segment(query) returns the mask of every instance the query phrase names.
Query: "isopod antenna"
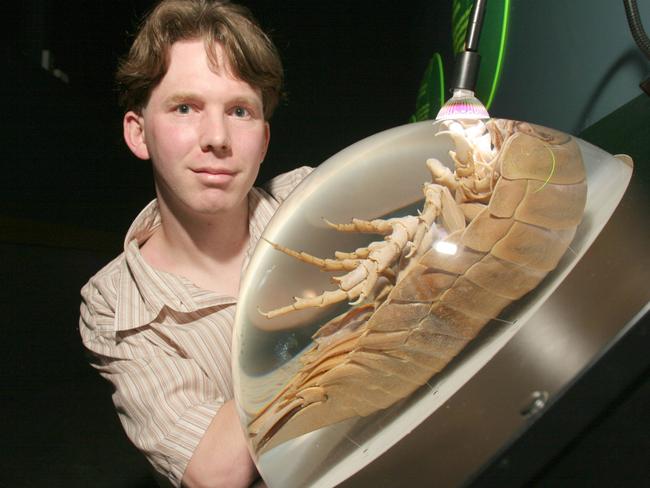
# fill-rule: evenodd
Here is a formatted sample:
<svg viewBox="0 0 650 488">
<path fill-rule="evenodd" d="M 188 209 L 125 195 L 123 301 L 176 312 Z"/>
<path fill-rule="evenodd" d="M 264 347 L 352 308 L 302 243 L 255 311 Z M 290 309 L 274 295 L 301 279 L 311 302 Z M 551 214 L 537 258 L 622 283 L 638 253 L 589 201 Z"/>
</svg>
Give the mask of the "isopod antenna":
<svg viewBox="0 0 650 488">
<path fill-rule="evenodd" d="M 454 75 L 452 81 L 452 96 L 443 106 L 437 114 L 436 120 L 457 119 L 487 119 L 489 115 L 484 105 L 475 97 L 474 93 L 480 65 L 480 56 L 478 52 L 479 39 L 485 13 L 486 0 L 475 0 L 468 22 L 466 37 L 465 49 L 456 57 Z"/>
</svg>

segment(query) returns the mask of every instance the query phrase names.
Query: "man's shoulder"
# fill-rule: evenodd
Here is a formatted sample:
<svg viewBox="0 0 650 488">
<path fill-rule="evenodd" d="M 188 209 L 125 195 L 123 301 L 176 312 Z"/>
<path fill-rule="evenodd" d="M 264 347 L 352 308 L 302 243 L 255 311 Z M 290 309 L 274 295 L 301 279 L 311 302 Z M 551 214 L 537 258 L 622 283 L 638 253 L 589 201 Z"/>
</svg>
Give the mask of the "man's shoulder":
<svg viewBox="0 0 650 488">
<path fill-rule="evenodd" d="M 269 193 L 272 197 L 280 202 L 284 201 L 288 196 L 314 169 L 314 168 L 307 166 L 302 166 L 286 173 L 281 174 L 271 179 L 262 186 L 262 189 Z"/>
<path fill-rule="evenodd" d="M 124 252 L 103 267 L 93 276 L 88 281 L 81 289 L 81 295 L 84 303 L 93 308 L 100 303 L 108 308 L 113 309 L 117 299 L 119 286 L 121 275 L 124 269 L 125 257 Z"/>
<path fill-rule="evenodd" d="M 84 286 L 81 291 L 81 295 L 85 302 L 92 303 L 92 298 L 99 299 L 102 301 L 107 301 L 107 305 L 112 306 L 116 303 L 123 272 L 129 273 L 126 261 L 126 247 L 125 251 L 120 254 L 103 267 L 93 276 L 89 280 Z M 148 203 L 134 220 L 126 235 L 125 242 L 136 239 L 149 232 L 159 221 L 159 213 L 157 200 L 155 199 Z"/>
</svg>

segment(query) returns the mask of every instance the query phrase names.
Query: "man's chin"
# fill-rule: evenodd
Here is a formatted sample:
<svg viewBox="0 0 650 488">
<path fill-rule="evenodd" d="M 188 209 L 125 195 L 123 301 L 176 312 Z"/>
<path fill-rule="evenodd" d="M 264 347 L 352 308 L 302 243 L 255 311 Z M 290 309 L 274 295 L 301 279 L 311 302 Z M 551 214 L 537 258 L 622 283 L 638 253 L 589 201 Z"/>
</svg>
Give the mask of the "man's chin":
<svg viewBox="0 0 650 488">
<path fill-rule="evenodd" d="M 195 206 L 195 210 L 197 214 L 205 216 L 215 216 L 226 215 L 234 213 L 237 213 L 238 210 L 243 211 L 247 206 L 245 199 L 241 202 L 236 202 L 228 200 L 210 201 L 200 203 Z"/>
</svg>

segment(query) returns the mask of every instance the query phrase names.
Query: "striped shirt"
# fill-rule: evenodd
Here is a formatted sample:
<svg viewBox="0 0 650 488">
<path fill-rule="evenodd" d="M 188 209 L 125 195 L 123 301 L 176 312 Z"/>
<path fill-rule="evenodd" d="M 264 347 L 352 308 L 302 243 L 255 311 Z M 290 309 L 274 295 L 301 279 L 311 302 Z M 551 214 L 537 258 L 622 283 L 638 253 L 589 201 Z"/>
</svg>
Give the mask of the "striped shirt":
<svg viewBox="0 0 650 488">
<path fill-rule="evenodd" d="M 145 262 L 139 249 L 160 223 L 157 201 L 153 200 L 136 218 L 126 236 L 123 253 L 96 274 L 82 289 L 80 331 L 83 343 L 90 353 L 91 363 L 114 387 L 113 400 L 119 417 L 128 437 L 145 455 L 157 471 L 168 478 L 174 486 L 180 486 L 185 467 L 215 414 L 222 404 L 233 397 L 231 366 L 231 340 L 237 299 L 199 288 L 185 278 L 155 269 Z M 280 204 L 312 169 L 304 167 L 272 179 L 264 188 L 253 188 L 248 195 L 250 241 L 245 258 L 244 269 L 261 234 Z"/>
</svg>

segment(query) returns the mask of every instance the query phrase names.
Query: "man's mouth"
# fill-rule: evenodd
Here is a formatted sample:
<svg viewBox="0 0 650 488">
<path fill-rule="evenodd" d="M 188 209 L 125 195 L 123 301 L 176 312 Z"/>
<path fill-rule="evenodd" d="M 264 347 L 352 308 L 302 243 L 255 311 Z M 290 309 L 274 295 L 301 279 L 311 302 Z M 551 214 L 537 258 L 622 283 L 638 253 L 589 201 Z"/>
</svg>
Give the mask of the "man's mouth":
<svg viewBox="0 0 650 488">
<path fill-rule="evenodd" d="M 192 171 L 198 174 L 219 175 L 227 175 L 231 176 L 234 175 L 234 171 L 225 168 L 203 167 L 199 167 L 201 168 L 192 169 Z"/>
<path fill-rule="evenodd" d="M 203 183 L 208 185 L 215 184 L 217 185 L 227 183 L 232 180 L 236 172 L 225 168 L 203 167 L 192 169 L 192 170 L 200 179 Z"/>
</svg>

